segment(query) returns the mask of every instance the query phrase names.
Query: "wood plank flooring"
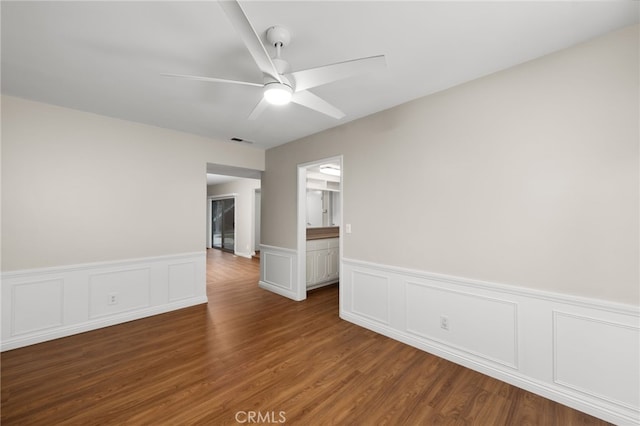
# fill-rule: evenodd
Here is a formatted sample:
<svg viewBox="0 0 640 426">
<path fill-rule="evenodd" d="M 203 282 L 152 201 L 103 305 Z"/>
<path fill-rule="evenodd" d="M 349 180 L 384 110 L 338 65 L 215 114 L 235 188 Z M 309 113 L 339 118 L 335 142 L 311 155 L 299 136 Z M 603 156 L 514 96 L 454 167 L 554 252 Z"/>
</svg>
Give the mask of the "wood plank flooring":
<svg viewBox="0 0 640 426">
<path fill-rule="evenodd" d="M 3 425 L 116 424 L 190 425 L 264 424 L 319 425 L 603 425 L 607 423 L 338 319 L 338 287 L 323 288 L 311 293 L 305 302 L 294 302 L 258 288 L 259 262 L 209 249 L 207 256 L 208 304 L 177 311 L 3 353 L 1 357 L 1 421 Z"/>
</svg>

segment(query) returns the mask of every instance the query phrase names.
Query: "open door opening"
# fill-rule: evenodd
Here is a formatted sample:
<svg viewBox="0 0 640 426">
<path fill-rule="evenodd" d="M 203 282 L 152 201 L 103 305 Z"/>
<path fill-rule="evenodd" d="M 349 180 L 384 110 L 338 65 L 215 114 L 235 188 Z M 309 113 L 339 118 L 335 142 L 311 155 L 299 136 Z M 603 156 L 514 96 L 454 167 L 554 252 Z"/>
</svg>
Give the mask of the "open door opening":
<svg viewBox="0 0 640 426">
<path fill-rule="evenodd" d="M 342 174 L 342 156 L 338 156 L 298 165 L 298 200 L 297 229 L 298 277 L 297 301 L 307 298 L 307 291 L 334 284 L 339 283 L 341 266 L 342 240 L 343 183 Z"/>
<path fill-rule="evenodd" d="M 256 242 L 256 235 L 259 235 L 259 217 L 254 217 L 261 207 L 256 204 L 255 192 L 260 190 L 262 172 L 255 170 L 211 164 L 207 164 L 206 241 L 206 247 L 219 249 L 246 258 L 252 258 L 259 243 L 259 237 Z"/>
<path fill-rule="evenodd" d="M 225 198 L 221 199 L 211 199 L 211 215 L 212 221 L 211 225 L 212 235 L 212 248 L 214 248 L 233 253 L 235 250 L 235 198 Z"/>
</svg>

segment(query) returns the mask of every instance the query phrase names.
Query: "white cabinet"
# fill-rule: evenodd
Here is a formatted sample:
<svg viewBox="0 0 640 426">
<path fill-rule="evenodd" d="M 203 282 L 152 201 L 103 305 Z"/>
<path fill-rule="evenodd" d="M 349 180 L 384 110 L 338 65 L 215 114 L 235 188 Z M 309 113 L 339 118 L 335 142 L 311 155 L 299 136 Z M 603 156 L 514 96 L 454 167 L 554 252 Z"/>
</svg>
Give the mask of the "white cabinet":
<svg viewBox="0 0 640 426">
<path fill-rule="evenodd" d="M 315 288 L 334 283 L 339 280 L 339 238 L 324 239 L 312 240 L 307 241 L 306 266 L 306 283 L 308 289 Z"/>
<path fill-rule="evenodd" d="M 307 250 L 306 255 L 306 278 L 307 288 L 314 280 L 314 274 L 315 256 L 315 252 L 312 252 Z"/>
<path fill-rule="evenodd" d="M 331 281 L 337 281 L 339 278 L 339 248 L 337 247 L 335 248 L 329 248 L 328 252 L 327 261 L 327 279 Z"/>
<path fill-rule="evenodd" d="M 328 251 L 323 249 L 312 252 L 315 254 L 315 265 L 313 277 L 313 283 L 320 283 L 326 281 L 328 278 Z"/>
</svg>

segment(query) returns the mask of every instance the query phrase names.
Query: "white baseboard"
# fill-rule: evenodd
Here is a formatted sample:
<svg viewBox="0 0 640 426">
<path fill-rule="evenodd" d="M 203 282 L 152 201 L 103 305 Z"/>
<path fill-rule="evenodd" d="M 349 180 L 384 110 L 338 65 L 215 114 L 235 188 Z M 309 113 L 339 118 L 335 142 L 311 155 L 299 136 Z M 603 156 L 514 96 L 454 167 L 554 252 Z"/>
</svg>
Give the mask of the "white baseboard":
<svg viewBox="0 0 640 426">
<path fill-rule="evenodd" d="M 53 329 L 40 332 L 35 332 L 23 337 L 21 336 L 10 338 L 2 341 L 2 351 L 6 351 L 47 341 L 95 330 L 101 328 L 115 325 L 169 312 L 180 309 L 201 304 L 206 304 L 208 301 L 206 297 L 198 297 L 165 305 L 143 309 L 112 316 L 106 318 L 68 326 L 57 327 Z"/>
<path fill-rule="evenodd" d="M 265 282 L 261 280 L 259 283 L 259 287 L 265 290 L 269 291 L 296 301 L 299 301 L 296 294 L 290 290 L 284 289 L 282 287 L 274 285 L 270 283 Z"/>
<path fill-rule="evenodd" d="M 332 285 L 338 283 L 339 281 L 337 278 L 336 280 L 332 280 L 316 284 L 312 285 L 308 285 L 306 289 L 308 290 L 306 291 L 315 290 L 324 287 Z"/>
<path fill-rule="evenodd" d="M 128 259 L 115 261 L 6 272 L 2 273 L 2 335 L 1 350 L 4 351 L 96 329 L 207 302 L 206 291 L 206 252 L 199 252 L 137 259 Z M 113 295 L 116 299 L 115 304 L 109 301 Z"/>
<path fill-rule="evenodd" d="M 238 252 L 233 253 L 237 256 L 250 259 L 252 258 L 253 254 L 255 254 L 255 251 L 254 253 Z"/>
<path fill-rule="evenodd" d="M 428 352 L 613 423 L 624 425 L 640 423 L 640 308 L 632 306 L 450 276 L 400 268 L 347 259 L 343 259 L 340 289 L 341 295 L 341 318 Z M 448 330 L 441 328 L 442 316 L 447 318 Z"/>
</svg>

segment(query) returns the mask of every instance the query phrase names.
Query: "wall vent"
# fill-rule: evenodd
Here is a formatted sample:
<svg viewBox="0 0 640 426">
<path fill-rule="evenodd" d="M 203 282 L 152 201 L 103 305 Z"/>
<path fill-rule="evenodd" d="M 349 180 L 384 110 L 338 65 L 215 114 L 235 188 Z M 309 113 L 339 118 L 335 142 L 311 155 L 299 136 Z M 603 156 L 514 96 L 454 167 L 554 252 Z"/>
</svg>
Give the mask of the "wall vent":
<svg viewBox="0 0 640 426">
<path fill-rule="evenodd" d="M 240 138 L 236 137 L 232 137 L 231 140 L 231 141 L 245 143 L 249 144 L 253 144 L 254 142 Z"/>
</svg>

